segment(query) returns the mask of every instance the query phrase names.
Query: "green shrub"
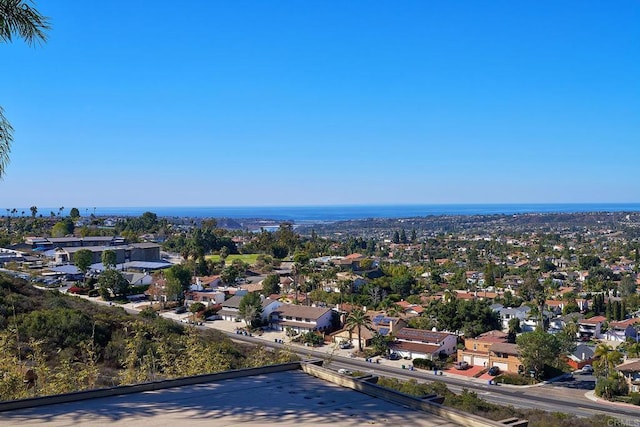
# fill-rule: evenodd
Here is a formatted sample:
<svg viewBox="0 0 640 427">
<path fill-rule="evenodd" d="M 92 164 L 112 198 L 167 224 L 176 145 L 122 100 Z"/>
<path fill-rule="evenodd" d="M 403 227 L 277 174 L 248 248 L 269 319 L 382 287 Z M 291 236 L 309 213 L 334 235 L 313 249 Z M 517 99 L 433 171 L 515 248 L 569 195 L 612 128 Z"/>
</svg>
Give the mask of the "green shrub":
<svg viewBox="0 0 640 427">
<path fill-rule="evenodd" d="M 534 384 L 537 382 L 530 377 L 514 374 L 508 373 L 504 373 L 499 376 L 496 380 L 497 383 L 500 383 L 514 385 L 527 385 Z"/>
<path fill-rule="evenodd" d="M 601 397 L 610 400 L 617 396 L 627 395 L 628 391 L 628 387 L 627 384 L 623 378 L 619 377 L 598 377 L 596 383 L 595 392 L 596 396 Z"/>
<path fill-rule="evenodd" d="M 434 362 L 432 360 L 421 358 L 417 358 L 413 360 L 413 363 L 414 367 L 418 368 L 431 370 L 434 366 Z"/>
</svg>

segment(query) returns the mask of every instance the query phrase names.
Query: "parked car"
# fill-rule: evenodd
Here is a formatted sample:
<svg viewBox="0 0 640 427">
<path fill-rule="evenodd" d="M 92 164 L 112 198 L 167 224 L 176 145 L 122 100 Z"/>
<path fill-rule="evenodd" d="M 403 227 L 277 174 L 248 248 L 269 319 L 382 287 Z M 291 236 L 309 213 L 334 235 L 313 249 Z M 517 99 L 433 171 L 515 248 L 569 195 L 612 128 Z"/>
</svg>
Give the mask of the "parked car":
<svg viewBox="0 0 640 427">
<path fill-rule="evenodd" d="M 495 376 L 499 374 L 500 372 L 500 368 L 496 366 L 492 366 L 488 371 L 488 374 L 491 376 Z"/>
<path fill-rule="evenodd" d="M 390 353 L 388 357 L 389 360 L 400 360 L 401 358 L 401 356 L 397 353 Z"/>
<path fill-rule="evenodd" d="M 344 369 L 340 369 L 339 368 L 338 373 L 345 375 L 352 375 L 352 371 L 347 369 L 342 368 Z"/>
<path fill-rule="evenodd" d="M 174 310 L 176 314 L 182 314 L 186 312 L 187 310 L 185 306 L 180 306 L 176 307 L 175 310 Z"/>
<path fill-rule="evenodd" d="M 590 374 L 594 372 L 592 365 L 584 365 L 581 369 L 581 373 L 586 374 Z"/>
<path fill-rule="evenodd" d="M 457 362 L 454 364 L 454 368 L 458 370 L 465 370 L 470 368 L 470 366 L 468 362 L 464 361 L 459 361 L 461 362 Z"/>
<path fill-rule="evenodd" d="M 339 345 L 340 349 L 349 349 L 353 347 L 352 343 L 347 341 L 343 342 L 342 341 Z"/>
</svg>

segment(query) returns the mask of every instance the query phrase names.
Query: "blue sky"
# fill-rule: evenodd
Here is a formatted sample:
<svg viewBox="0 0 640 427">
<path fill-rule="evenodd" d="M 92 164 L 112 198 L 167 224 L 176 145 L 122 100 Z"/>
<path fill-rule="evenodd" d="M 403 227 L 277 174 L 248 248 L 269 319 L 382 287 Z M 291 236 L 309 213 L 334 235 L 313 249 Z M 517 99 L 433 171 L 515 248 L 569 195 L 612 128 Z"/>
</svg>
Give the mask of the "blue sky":
<svg viewBox="0 0 640 427">
<path fill-rule="evenodd" d="M 640 151 L 640 3 L 633 1 L 309 1 L 119 1 L 41 0 L 36 3 L 54 24 L 47 44 L 33 49 L 20 42 L 0 45 L 0 102 L 16 131 L 6 177 L 0 183 L 0 208 L 38 206 L 217 206 L 377 204 L 640 202 L 638 170 Z"/>
</svg>

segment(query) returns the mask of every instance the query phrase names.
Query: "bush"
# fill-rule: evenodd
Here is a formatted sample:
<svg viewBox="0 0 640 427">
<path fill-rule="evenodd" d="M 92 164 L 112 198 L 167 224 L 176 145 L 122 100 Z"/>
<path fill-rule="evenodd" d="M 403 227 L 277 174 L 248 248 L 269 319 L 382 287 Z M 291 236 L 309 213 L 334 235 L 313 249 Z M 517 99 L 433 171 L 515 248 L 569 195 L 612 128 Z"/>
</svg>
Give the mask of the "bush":
<svg viewBox="0 0 640 427">
<path fill-rule="evenodd" d="M 431 370 L 434 366 L 434 362 L 432 360 L 421 358 L 417 358 L 413 360 L 413 363 L 414 367 L 418 368 Z"/>
<path fill-rule="evenodd" d="M 157 312 L 151 307 L 153 306 L 148 306 L 141 310 L 139 314 L 139 315 L 144 318 L 150 319 L 154 319 L 158 317 L 159 316 Z"/>
<path fill-rule="evenodd" d="M 520 375 L 508 373 L 500 375 L 496 381 L 500 383 L 514 385 L 528 385 L 536 383 L 535 379 L 528 377 Z"/>
<path fill-rule="evenodd" d="M 128 291 L 128 294 L 132 295 L 136 295 L 143 294 L 148 290 L 149 286 L 150 285 L 138 285 L 134 286 L 131 286 Z"/>
<path fill-rule="evenodd" d="M 640 405 L 640 393 L 635 392 L 631 392 L 633 393 L 630 393 L 630 403 L 634 405 Z"/>
<path fill-rule="evenodd" d="M 617 377 L 598 377 L 596 383 L 595 392 L 596 396 L 606 398 L 604 399 L 610 400 L 617 396 L 627 395 L 628 391 L 628 387 L 627 384 L 623 378 Z"/>
</svg>

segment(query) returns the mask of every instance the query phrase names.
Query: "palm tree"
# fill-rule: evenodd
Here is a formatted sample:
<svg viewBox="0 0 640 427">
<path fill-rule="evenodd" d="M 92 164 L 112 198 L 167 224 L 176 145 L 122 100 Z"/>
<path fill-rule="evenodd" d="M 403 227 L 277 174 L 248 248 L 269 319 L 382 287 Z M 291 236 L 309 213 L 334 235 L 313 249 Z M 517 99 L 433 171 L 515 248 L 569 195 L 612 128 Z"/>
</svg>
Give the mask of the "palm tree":
<svg viewBox="0 0 640 427">
<path fill-rule="evenodd" d="M 613 349 L 611 345 L 601 344 L 595 348 L 594 356 L 597 360 L 594 364 L 597 370 L 604 374 L 603 376 L 608 377 L 613 372 L 613 368 L 621 362 L 622 358 L 622 354 L 618 351 Z"/>
<path fill-rule="evenodd" d="M 627 348 L 627 356 L 630 357 L 635 358 L 640 357 L 640 343 L 638 342 L 632 342 L 634 343 L 628 345 Z"/>
<path fill-rule="evenodd" d="M 578 318 L 576 317 L 572 317 L 570 321 L 565 324 L 564 329 L 565 333 L 575 341 L 578 336 L 579 327 L 578 322 Z"/>
<path fill-rule="evenodd" d="M 37 42 L 42 42 L 46 41 L 46 35 L 45 31 L 50 28 L 48 18 L 39 13 L 36 9 L 29 5 L 32 1 L 16 0 L 0 0 L 0 42 L 11 42 L 14 36 L 21 38 L 31 45 Z M 4 171 L 9 159 L 10 146 L 13 140 L 13 129 L 11 125 L 4 115 L 4 110 L 0 106 L 0 178 L 4 175 Z"/>
<path fill-rule="evenodd" d="M 367 316 L 365 311 L 360 308 L 355 308 L 351 312 L 346 319 L 345 324 L 345 328 L 351 333 L 355 329 L 357 329 L 358 339 L 358 346 L 360 353 L 363 350 L 361 336 L 363 327 L 369 330 L 373 330 L 372 326 L 371 319 Z"/>
</svg>

